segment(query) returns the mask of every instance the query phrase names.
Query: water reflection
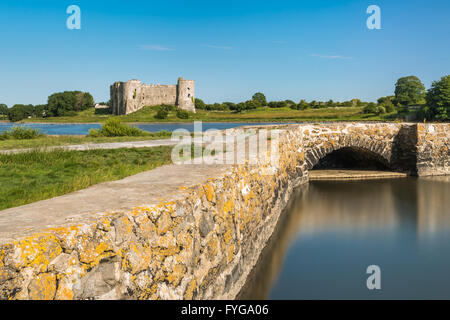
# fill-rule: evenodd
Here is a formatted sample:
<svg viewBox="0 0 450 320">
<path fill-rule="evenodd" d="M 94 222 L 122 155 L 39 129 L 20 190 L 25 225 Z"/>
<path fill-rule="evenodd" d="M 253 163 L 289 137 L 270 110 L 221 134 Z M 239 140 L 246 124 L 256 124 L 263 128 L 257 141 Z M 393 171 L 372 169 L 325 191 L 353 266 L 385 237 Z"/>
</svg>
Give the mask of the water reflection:
<svg viewBox="0 0 450 320">
<path fill-rule="evenodd" d="M 447 275 L 450 264 L 450 193 L 450 177 L 432 178 L 411 178 L 386 180 L 335 182 L 315 181 L 297 191 L 255 269 L 251 275 L 239 298 L 244 299 L 299 299 L 358 298 L 362 299 L 385 298 L 450 298 L 450 280 Z M 376 292 L 367 290 L 365 269 L 372 264 L 378 264 L 382 270 L 382 290 Z"/>
</svg>

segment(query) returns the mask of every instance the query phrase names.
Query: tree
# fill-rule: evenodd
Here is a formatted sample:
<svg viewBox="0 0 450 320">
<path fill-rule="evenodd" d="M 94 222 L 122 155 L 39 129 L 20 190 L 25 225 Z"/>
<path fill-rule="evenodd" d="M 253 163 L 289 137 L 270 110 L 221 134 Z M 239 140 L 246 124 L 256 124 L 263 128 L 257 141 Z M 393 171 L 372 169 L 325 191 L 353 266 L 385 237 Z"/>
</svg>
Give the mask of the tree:
<svg viewBox="0 0 450 320">
<path fill-rule="evenodd" d="M 49 115 L 54 116 L 59 116 L 70 115 L 78 111 L 86 110 L 86 109 L 94 106 L 94 100 L 91 94 L 78 91 L 64 91 L 66 92 L 52 94 L 52 95 L 48 97 L 48 109 Z"/>
<path fill-rule="evenodd" d="M 396 84 L 395 91 L 395 99 L 400 105 L 407 106 L 421 103 L 425 96 L 425 88 L 422 82 L 415 76 L 409 76 L 407 77 L 403 77 L 399 79 Z"/>
<path fill-rule="evenodd" d="M 261 106 L 265 106 L 267 105 L 267 101 L 266 98 L 264 94 L 260 92 L 258 92 L 253 95 L 252 100 L 255 100 L 259 102 Z"/>
<path fill-rule="evenodd" d="M 245 102 L 246 108 L 248 110 L 255 109 L 261 106 L 261 105 L 260 101 L 256 100 L 249 100 Z"/>
<path fill-rule="evenodd" d="M 241 113 L 242 111 L 246 110 L 247 107 L 246 104 L 241 102 L 242 103 L 239 103 L 235 105 L 235 109 L 234 109 L 237 113 Z"/>
<path fill-rule="evenodd" d="M 0 104 L 0 115 L 5 116 L 9 115 L 8 114 L 8 108 L 6 104 Z"/>
<path fill-rule="evenodd" d="M 199 99 L 200 98 L 195 98 L 195 108 L 198 109 L 202 110 L 206 109 L 206 105 L 203 100 Z"/>
<path fill-rule="evenodd" d="M 16 104 L 9 110 L 8 115 L 9 120 L 13 122 L 16 122 L 21 120 L 32 116 L 34 111 L 34 109 L 33 105 L 28 105 Z"/>
<path fill-rule="evenodd" d="M 305 110 L 309 108 L 311 106 L 303 99 L 299 102 L 298 106 L 298 110 Z"/>
<path fill-rule="evenodd" d="M 441 78 L 440 81 L 434 81 L 431 87 L 428 91 L 426 95 L 426 107 L 425 111 L 426 115 L 429 119 L 444 120 L 450 120 L 450 74 Z"/>
<path fill-rule="evenodd" d="M 385 96 L 387 97 L 382 97 L 377 100 L 377 102 L 379 105 L 383 105 L 388 103 L 392 103 L 393 105 L 395 98 L 395 96 Z"/>
</svg>

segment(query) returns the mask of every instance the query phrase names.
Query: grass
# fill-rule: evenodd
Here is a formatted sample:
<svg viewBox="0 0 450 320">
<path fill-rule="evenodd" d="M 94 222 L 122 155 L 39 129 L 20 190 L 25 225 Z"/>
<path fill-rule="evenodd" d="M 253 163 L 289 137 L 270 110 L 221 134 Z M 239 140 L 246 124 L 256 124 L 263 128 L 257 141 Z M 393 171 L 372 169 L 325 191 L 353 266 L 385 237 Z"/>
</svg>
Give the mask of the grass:
<svg viewBox="0 0 450 320">
<path fill-rule="evenodd" d="M 198 120 L 209 122 L 277 122 L 300 121 L 385 121 L 393 120 L 396 116 L 396 113 L 383 115 L 363 114 L 361 107 L 351 107 L 329 108 L 301 110 L 293 110 L 289 108 L 275 108 L 263 107 L 239 113 L 235 113 L 230 111 L 213 111 L 197 110 L 197 114 L 190 113 L 188 119 L 182 119 L 178 118 L 175 111 L 170 112 L 167 118 L 163 119 L 154 118 L 159 108 L 160 107 L 146 107 L 131 114 L 117 117 L 124 122 L 190 122 Z M 114 117 L 111 115 L 96 115 L 93 108 L 80 112 L 76 116 L 66 117 L 57 117 L 42 119 L 24 119 L 23 122 L 75 123 L 90 123 L 104 122 L 109 118 Z"/>
<path fill-rule="evenodd" d="M 151 148 L 104 150 L 74 151 L 63 151 L 41 152 L 35 151 L 12 155 L 0 155 L 0 210 L 50 198 L 86 188 L 98 183 L 120 179 L 167 164 L 171 163 L 171 153 L 172 147 L 162 146 Z"/>
<path fill-rule="evenodd" d="M 54 146 L 62 146 L 83 144 L 92 143 L 121 142 L 137 141 L 161 139 L 166 139 L 171 137 L 171 132 L 161 131 L 162 132 L 150 133 L 145 136 L 135 136 L 127 137 L 129 136 L 113 137 L 100 137 L 78 136 L 42 136 L 34 139 L 20 140 L 11 139 L 5 140 L 0 140 L 0 150 L 20 149 L 29 148 L 36 148 L 36 149 Z"/>
</svg>

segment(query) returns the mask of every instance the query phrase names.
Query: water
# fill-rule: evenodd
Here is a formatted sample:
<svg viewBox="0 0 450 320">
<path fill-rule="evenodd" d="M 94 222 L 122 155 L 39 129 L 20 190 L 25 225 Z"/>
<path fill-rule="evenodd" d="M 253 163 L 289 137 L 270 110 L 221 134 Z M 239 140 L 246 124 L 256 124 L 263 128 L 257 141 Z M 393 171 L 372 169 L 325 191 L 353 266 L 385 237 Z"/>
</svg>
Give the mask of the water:
<svg viewBox="0 0 450 320">
<path fill-rule="evenodd" d="M 410 178 L 385 180 L 342 182 L 315 181 L 297 191 L 277 229 L 242 292 L 240 298 L 253 299 L 450 299 L 450 197 L 450 177 Z M 381 269 L 381 290 L 368 290 L 366 285 L 367 277 L 366 270 L 369 265 L 378 265 Z"/>
<path fill-rule="evenodd" d="M 18 126 L 39 129 L 42 133 L 52 135 L 84 135 L 88 134 L 89 130 L 94 128 L 97 129 L 101 128 L 101 124 L 50 124 L 38 123 L 22 124 L 0 123 L 0 132 L 8 130 L 12 127 Z M 142 123 L 144 124 L 135 124 L 133 125 L 146 131 L 153 132 L 158 132 L 163 130 L 171 132 L 177 129 L 185 129 L 191 132 L 194 132 L 194 123 L 162 123 L 148 124 Z M 248 123 L 244 122 L 236 123 L 214 123 L 202 122 L 202 131 L 213 129 L 221 130 L 233 128 L 246 125 L 264 125 L 281 124 L 279 123 Z"/>
</svg>

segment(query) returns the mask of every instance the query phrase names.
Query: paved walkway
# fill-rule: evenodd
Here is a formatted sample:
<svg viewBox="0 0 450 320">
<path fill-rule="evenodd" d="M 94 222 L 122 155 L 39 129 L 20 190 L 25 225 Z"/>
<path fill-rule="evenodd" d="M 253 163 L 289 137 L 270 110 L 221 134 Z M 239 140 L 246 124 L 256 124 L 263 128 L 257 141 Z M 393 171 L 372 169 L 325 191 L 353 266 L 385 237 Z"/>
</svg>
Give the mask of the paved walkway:
<svg viewBox="0 0 450 320">
<path fill-rule="evenodd" d="M 39 150 L 51 151 L 60 149 L 65 150 L 73 150 L 80 151 L 98 149 L 107 149 L 130 148 L 136 148 L 151 147 L 176 145 L 179 141 L 173 141 L 170 139 L 161 139 L 159 140 L 153 140 L 137 141 L 123 142 L 101 143 L 90 143 L 75 145 L 56 146 L 46 147 L 39 148 Z M 0 154 L 13 154 L 29 152 L 37 149 L 35 148 L 27 148 L 21 149 L 0 150 Z"/>
<path fill-rule="evenodd" d="M 205 165 L 167 165 L 120 180 L 101 183 L 82 190 L 54 198 L 0 211 L 0 244 L 16 237 L 26 236 L 50 227 L 57 227 L 71 223 L 77 224 L 81 222 L 85 223 L 95 220 L 104 213 L 127 211 L 137 206 L 148 206 L 156 204 L 163 200 L 176 199 L 182 195 L 182 188 L 198 184 L 203 182 L 208 178 L 221 177 L 232 167 L 225 165 Z"/>
</svg>

